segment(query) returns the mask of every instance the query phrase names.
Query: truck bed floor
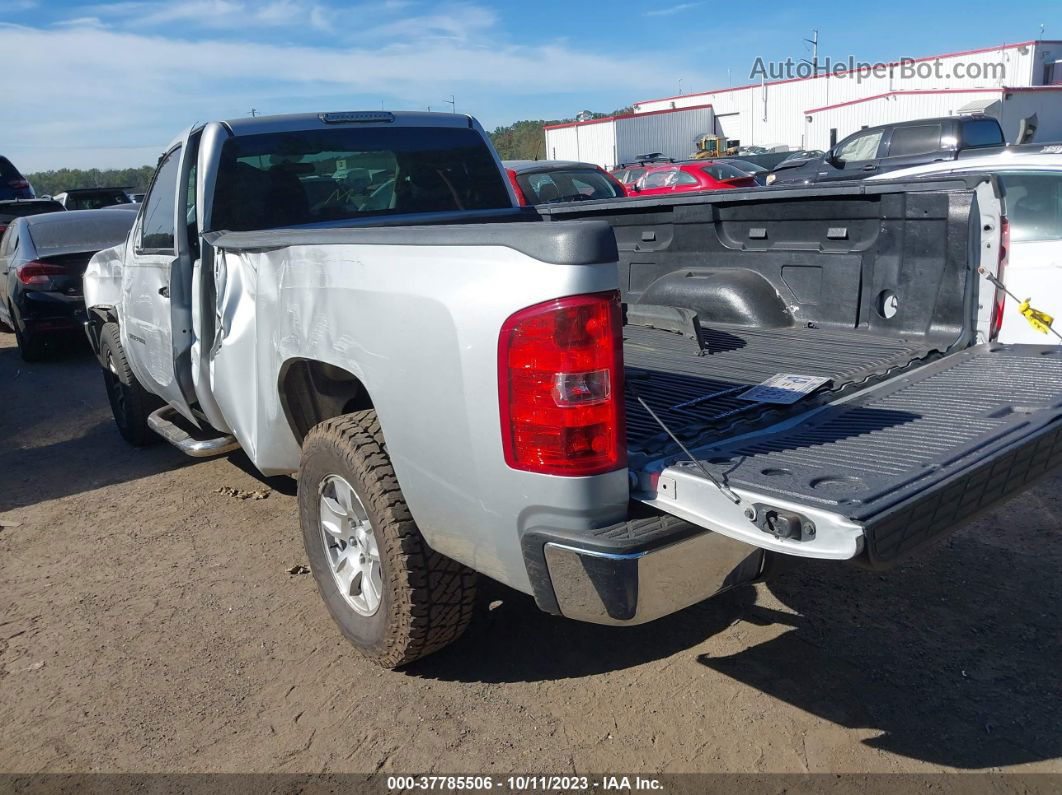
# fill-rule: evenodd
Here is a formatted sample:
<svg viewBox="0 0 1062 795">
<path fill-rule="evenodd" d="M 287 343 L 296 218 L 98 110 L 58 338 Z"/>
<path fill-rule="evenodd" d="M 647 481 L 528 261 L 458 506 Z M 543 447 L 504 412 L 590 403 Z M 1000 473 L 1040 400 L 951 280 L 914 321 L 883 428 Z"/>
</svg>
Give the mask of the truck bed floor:
<svg viewBox="0 0 1062 795">
<path fill-rule="evenodd" d="M 693 441 L 712 428 L 720 428 L 764 414 L 789 413 L 792 409 L 752 403 L 737 398 L 746 389 L 780 373 L 827 377 L 834 390 L 910 364 L 931 352 L 924 342 L 878 336 L 857 331 L 807 328 L 752 329 L 722 326 L 701 329 L 705 355 L 698 356 L 698 347 L 691 337 L 639 326 L 624 327 L 624 348 L 628 387 L 627 403 L 628 445 L 632 452 L 654 453 L 669 445 L 668 437 L 636 400 L 640 395 L 683 441 Z M 714 395 L 692 405 L 681 404 Z"/>
</svg>

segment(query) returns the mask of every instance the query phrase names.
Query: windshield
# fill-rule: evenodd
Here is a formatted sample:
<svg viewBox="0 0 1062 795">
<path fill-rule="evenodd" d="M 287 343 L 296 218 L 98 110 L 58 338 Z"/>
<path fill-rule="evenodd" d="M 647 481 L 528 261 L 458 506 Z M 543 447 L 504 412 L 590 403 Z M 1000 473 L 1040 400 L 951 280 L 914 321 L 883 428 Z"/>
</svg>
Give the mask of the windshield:
<svg viewBox="0 0 1062 795">
<path fill-rule="evenodd" d="M 389 127 L 341 128 L 241 136 L 228 139 L 222 147 L 211 228 L 238 231 L 286 227 L 378 215 L 509 208 L 513 204 L 492 153 L 476 130 L 463 128 Z"/>
<path fill-rule="evenodd" d="M 1006 204 L 1012 241 L 1053 241 L 1062 240 L 1062 173 L 1030 173 L 1010 172 L 1001 175 L 1006 192 Z"/>
<path fill-rule="evenodd" d="M 614 198 L 620 195 L 619 189 L 605 175 L 594 169 L 573 169 L 517 175 L 517 181 L 528 200 L 534 204 L 562 201 L 573 201 Z"/>
</svg>

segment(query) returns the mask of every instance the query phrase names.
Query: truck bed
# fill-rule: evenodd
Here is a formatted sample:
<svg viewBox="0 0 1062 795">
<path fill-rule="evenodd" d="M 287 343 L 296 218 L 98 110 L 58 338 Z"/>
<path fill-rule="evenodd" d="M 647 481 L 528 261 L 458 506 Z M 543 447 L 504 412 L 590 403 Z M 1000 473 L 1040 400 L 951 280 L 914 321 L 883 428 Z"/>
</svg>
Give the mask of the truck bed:
<svg viewBox="0 0 1062 795">
<path fill-rule="evenodd" d="M 835 397 L 845 389 L 908 366 L 930 354 L 933 349 L 922 341 L 898 337 L 885 337 L 854 330 L 831 330 L 801 327 L 754 329 L 723 325 L 701 329 L 702 356 L 694 339 L 661 330 L 629 325 L 624 328 L 624 350 L 628 388 L 628 448 L 633 453 L 653 454 L 669 444 L 668 436 L 637 401 L 639 395 L 683 441 L 694 442 L 708 431 L 746 422 L 759 422 L 787 413 L 806 410 L 806 403 L 788 409 L 741 401 L 738 394 L 780 372 L 829 377 L 830 381 L 822 390 Z M 713 395 L 718 395 L 688 406 L 682 404 Z"/>
</svg>

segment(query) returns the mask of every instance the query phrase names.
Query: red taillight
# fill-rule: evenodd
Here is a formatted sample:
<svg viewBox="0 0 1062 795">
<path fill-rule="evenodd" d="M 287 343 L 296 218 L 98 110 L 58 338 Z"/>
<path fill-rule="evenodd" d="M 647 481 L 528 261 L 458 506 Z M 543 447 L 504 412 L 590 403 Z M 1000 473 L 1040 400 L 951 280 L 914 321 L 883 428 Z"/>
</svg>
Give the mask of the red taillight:
<svg viewBox="0 0 1062 795">
<path fill-rule="evenodd" d="M 505 169 L 513 188 L 520 206 L 528 206 L 529 203 L 518 182 L 516 172 L 512 169 Z"/>
<path fill-rule="evenodd" d="M 619 294 L 614 291 L 552 300 L 517 312 L 504 323 L 499 340 L 499 386 L 502 435 L 506 462 L 511 468 L 546 474 L 573 476 L 591 475 L 615 470 L 627 465 L 623 400 L 622 323 Z"/>
<path fill-rule="evenodd" d="M 7 181 L 10 188 L 17 189 L 26 189 L 29 187 L 29 183 L 24 179 L 20 178 L 18 179 L 14 179 Z"/>
<path fill-rule="evenodd" d="M 51 277 L 70 275 L 67 269 L 57 265 L 35 261 L 30 261 L 20 266 L 15 270 L 20 281 L 27 286 L 43 287 L 51 285 Z"/>
<path fill-rule="evenodd" d="M 1004 272 L 1006 267 L 1009 254 L 1010 237 L 1009 222 L 1007 218 L 1003 217 L 1000 224 L 1000 238 L 998 250 L 998 261 L 996 277 L 1000 282 L 1004 282 L 1005 276 Z M 1002 326 L 1006 293 L 997 287 L 995 291 L 995 300 L 990 325 L 989 340 L 997 340 Z"/>
</svg>

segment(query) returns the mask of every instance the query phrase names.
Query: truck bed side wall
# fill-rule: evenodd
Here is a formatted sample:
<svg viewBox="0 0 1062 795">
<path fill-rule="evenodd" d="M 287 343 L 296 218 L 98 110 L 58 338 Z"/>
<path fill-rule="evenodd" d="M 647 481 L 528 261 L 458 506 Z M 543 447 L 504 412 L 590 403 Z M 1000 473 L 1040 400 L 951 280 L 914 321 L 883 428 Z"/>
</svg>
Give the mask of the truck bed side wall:
<svg viewBox="0 0 1062 795">
<path fill-rule="evenodd" d="M 881 335 L 926 340 L 928 347 L 944 348 L 970 339 L 976 316 L 971 263 L 977 264 L 978 231 L 976 202 L 973 191 L 923 190 L 915 191 L 818 190 L 814 195 L 786 196 L 785 192 L 764 191 L 754 194 L 722 191 L 681 201 L 630 201 L 596 209 L 588 207 L 552 208 L 545 211 L 554 219 L 595 218 L 607 220 L 614 227 L 620 252 L 620 284 L 626 301 L 689 307 L 698 311 L 702 325 L 733 323 L 754 328 L 802 326 L 869 331 Z"/>
<path fill-rule="evenodd" d="M 616 289 L 615 262 L 587 265 L 560 265 L 541 262 L 510 248 L 496 246 L 356 245 L 296 245 L 262 252 L 223 252 L 221 295 L 222 344 L 212 363 L 212 390 L 239 441 L 259 469 L 268 474 L 292 472 L 299 466 L 299 442 L 286 420 L 277 387 L 285 366 L 299 358 L 329 364 L 354 374 L 366 388 L 377 411 L 399 482 L 420 529 L 433 548 L 520 590 L 531 590 L 519 546 L 519 534 L 537 524 L 582 529 L 625 518 L 628 496 L 626 471 L 588 478 L 561 478 L 513 471 L 504 463 L 499 426 L 497 367 L 498 332 L 504 320 L 520 308 L 560 296 Z"/>
</svg>

